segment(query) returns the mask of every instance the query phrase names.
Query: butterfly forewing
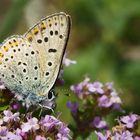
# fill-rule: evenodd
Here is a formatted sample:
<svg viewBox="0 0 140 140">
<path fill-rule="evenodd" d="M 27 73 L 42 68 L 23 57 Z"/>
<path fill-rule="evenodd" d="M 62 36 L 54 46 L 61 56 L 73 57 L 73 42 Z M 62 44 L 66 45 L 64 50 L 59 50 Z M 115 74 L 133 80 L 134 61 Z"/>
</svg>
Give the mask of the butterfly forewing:
<svg viewBox="0 0 140 140">
<path fill-rule="evenodd" d="M 67 40 L 69 35 L 70 23 L 70 17 L 63 13 L 58 13 L 60 14 L 55 14 L 46 18 L 42 20 L 32 28 L 25 34 L 25 38 L 30 42 L 32 48 L 33 47 L 35 49 L 38 54 L 38 58 L 37 59 L 39 65 L 40 81 L 39 79 L 41 85 L 44 90 L 42 94 L 47 94 L 54 84 L 58 75 L 61 64 L 62 59 L 66 45 Z"/>
</svg>

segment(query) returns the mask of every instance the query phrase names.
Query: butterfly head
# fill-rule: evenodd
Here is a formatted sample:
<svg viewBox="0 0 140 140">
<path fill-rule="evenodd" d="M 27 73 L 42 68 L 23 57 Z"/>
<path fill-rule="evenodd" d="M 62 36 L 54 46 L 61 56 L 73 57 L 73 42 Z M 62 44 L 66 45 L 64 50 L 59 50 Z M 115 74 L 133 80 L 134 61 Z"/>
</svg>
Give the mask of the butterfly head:
<svg viewBox="0 0 140 140">
<path fill-rule="evenodd" d="M 34 106 L 38 106 L 38 105 L 42 108 L 52 109 L 50 110 L 54 109 L 55 105 L 55 97 L 56 97 L 54 89 L 52 89 L 47 93 L 46 93 L 42 91 L 38 92 L 39 93 L 33 92 L 35 93 L 31 92 L 28 94 L 29 95 L 24 98 L 22 98 L 24 97 L 19 95 L 15 97 L 19 98 L 17 99 L 23 102 L 23 106 L 24 104 L 28 109 L 31 105 Z"/>
<path fill-rule="evenodd" d="M 45 108 L 52 109 L 56 106 L 55 104 L 55 100 L 54 100 L 56 96 L 55 93 L 54 89 L 52 89 L 46 94 L 40 93 L 39 96 L 42 97 L 43 97 L 43 101 L 42 99 L 39 103 L 40 106 Z M 45 96 L 46 100 L 44 100 L 44 95 L 46 96 L 46 98 Z"/>
</svg>

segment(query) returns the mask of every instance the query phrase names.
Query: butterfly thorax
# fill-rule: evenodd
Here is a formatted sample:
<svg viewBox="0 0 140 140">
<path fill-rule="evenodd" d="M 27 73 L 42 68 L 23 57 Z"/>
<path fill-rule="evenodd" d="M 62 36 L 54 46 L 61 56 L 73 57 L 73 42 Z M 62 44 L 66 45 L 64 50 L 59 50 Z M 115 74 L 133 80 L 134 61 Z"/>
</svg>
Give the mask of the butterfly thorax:
<svg viewBox="0 0 140 140">
<path fill-rule="evenodd" d="M 45 94 L 46 93 L 42 94 L 39 94 L 39 92 L 37 93 L 30 92 L 28 95 L 29 96 L 25 96 L 15 93 L 15 95 L 18 99 L 18 100 L 23 102 L 24 105 L 25 103 L 26 107 L 32 106 L 30 105 L 35 106 L 33 105 L 38 106 L 42 106 L 46 108 L 52 109 L 55 104 L 55 97 L 54 93 L 50 91 L 49 93 Z"/>
</svg>

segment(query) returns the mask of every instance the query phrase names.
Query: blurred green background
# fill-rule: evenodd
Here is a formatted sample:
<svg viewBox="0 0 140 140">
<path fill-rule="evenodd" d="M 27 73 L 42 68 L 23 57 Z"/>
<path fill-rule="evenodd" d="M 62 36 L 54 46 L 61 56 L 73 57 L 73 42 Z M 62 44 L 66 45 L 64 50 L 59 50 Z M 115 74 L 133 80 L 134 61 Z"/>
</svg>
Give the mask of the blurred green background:
<svg viewBox="0 0 140 140">
<path fill-rule="evenodd" d="M 72 84 L 79 82 L 83 80 L 85 76 L 88 76 L 94 81 L 98 80 L 102 82 L 109 82 L 113 81 L 117 90 L 122 98 L 124 107 L 127 111 L 134 112 L 140 114 L 140 46 L 140 0 L 116 0 L 118 1 L 110 0 L 50 0 L 0 0 L 0 40 L 1 42 L 6 38 L 11 35 L 16 34 L 24 34 L 28 28 L 32 26 L 38 21 L 42 18 L 50 14 L 62 11 L 70 15 L 72 19 L 72 28 L 67 50 L 68 57 L 77 61 L 77 64 L 69 67 L 65 68 L 64 72 L 65 86 L 57 89 L 59 94 L 58 101 L 58 106 L 57 110 L 61 112 L 62 110 L 62 118 L 68 121 L 69 117 L 67 118 L 64 114 L 69 115 L 67 110 L 65 108 L 66 101 L 70 100 L 74 100 L 72 93 L 70 97 L 63 95 L 70 93 L 69 88 Z"/>
</svg>

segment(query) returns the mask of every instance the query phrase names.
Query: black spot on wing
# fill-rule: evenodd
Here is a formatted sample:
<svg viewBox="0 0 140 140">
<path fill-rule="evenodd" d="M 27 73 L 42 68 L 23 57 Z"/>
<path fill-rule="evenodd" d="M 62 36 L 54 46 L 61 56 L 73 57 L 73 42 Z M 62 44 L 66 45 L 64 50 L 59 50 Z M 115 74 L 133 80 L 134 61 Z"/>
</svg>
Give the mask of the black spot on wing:
<svg viewBox="0 0 140 140">
<path fill-rule="evenodd" d="M 63 35 L 60 35 L 59 38 L 62 39 L 63 37 Z"/>
<path fill-rule="evenodd" d="M 12 75 L 10 76 L 13 78 L 16 76 Z"/>
<path fill-rule="evenodd" d="M 46 72 L 46 76 L 50 75 L 49 74 L 49 72 Z"/>
<path fill-rule="evenodd" d="M 23 69 L 23 72 L 26 73 L 26 69 Z"/>
<path fill-rule="evenodd" d="M 44 40 L 46 42 L 48 42 L 48 37 L 45 37 Z"/>
<path fill-rule="evenodd" d="M 21 62 L 18 62 L 18 65 L 21 65 Z"/>
<path fill-rule="evenodd" d="M 56 49 L 52 49 L 52 48 L 47 51 L 50 53 L 54 53 L 58 51 Z"/>
<path fill-rule="evenodd" d="M 56 35 L 58 35 L 58 31 L 56 29 L 55 34 Z"/>
<path fill-rule="evenodd" d="M 52 66 L 52 62 L 48 62 L 48 66 Z"/>
<path fill-rule="evenodd" d="M 37 40 L 38 43 L 42 43 L 42 40 L 40 39 Z"/>
<path fill-rule="evenodd" d="M 36 70 L 39 68 L 36 66 L 33 68 Z"/>
<path fill-rule="evenodd" d="M 53 31 L 50 31 L 50 35 L 52 36 L 53 35 Z"/>
</svg>

